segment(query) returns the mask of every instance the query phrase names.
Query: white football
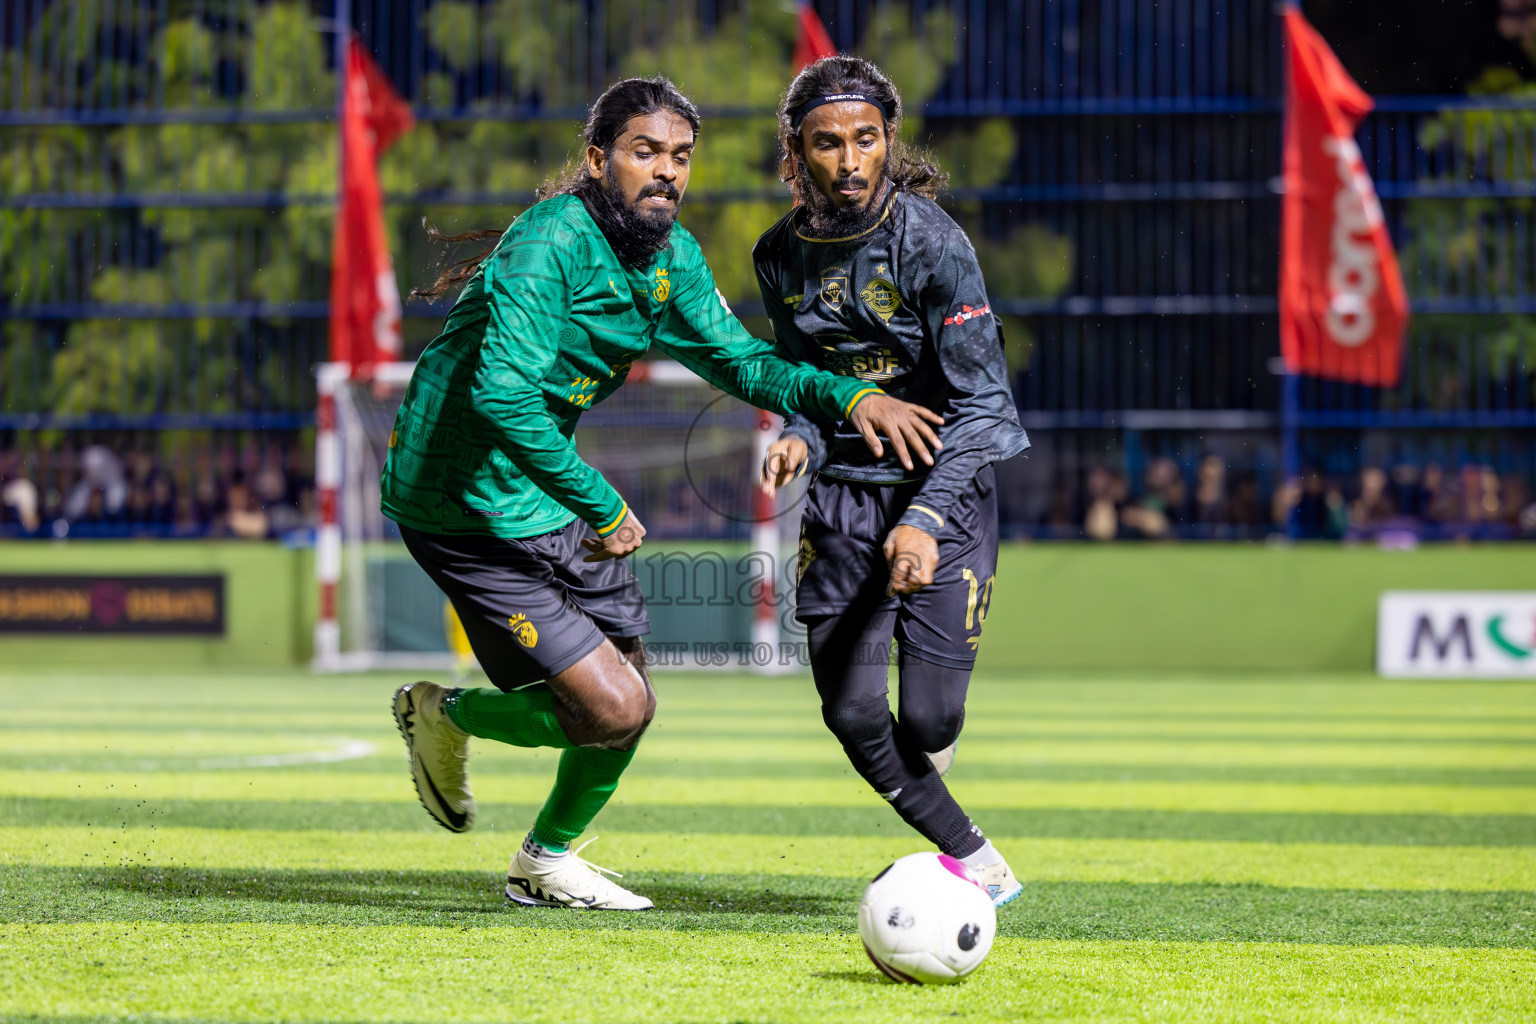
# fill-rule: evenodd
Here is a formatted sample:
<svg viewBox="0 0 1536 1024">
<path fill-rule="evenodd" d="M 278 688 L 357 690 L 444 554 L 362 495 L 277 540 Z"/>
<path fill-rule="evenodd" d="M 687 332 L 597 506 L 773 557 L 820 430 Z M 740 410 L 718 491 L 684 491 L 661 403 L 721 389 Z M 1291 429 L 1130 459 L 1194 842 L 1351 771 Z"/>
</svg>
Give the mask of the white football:
<svg viewBox="0 0 1536 1024">
<path fill-rule="evenodd" d="M 916 984 L 955 983 L 976 969 L 988 954 L 996 933 L 996 913 L 991 898 L 960 861 L 946 855 L 928 852 L 904 856 L 882 871 L 868 886 L 858 908 L 858 929 L 869 958 L 883 973 L 897 981 Z"/>
</svg>

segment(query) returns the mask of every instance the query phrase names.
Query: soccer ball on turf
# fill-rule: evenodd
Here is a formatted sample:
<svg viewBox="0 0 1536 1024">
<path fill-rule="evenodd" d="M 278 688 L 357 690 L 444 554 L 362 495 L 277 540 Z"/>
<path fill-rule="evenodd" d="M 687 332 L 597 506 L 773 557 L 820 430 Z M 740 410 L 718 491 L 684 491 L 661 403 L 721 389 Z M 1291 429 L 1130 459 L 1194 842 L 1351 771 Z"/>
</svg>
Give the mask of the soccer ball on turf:
<svg viewBox="0 0 1536 1024">
<path fill-rule="evenodd" d="M 867 956 L 886 975 L 898 981 L 916 984 L 956 983 L 978 967 L 991 949 L 996 929 L 996 912 L 990 897 L 959 860 L 940 853 L 916 853 L 897 860 L 878 875 L 867 888 L 858 909 L 858 928 Z"/>
</svg>

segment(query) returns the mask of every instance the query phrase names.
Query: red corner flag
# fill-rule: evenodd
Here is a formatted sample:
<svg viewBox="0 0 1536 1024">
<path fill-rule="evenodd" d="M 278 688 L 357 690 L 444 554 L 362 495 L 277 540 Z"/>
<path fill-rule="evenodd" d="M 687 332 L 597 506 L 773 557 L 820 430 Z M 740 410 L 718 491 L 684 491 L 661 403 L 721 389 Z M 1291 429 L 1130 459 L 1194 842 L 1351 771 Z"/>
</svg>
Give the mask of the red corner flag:
<svg viewBox="0 0 1536 1024">
<path fill-rule="evenodd" d="M 1375 191 L 1353 137 L 1356 126 L 1374 104 L 1350 77 L 1325 42 L 1293 6 L 1284 13 L 1287 70 L 1280 292 L 1280 325 L 1282 352 L 1288 372 L 1387 387 L 1398 385 L 1408 305 L 1393 247 Z"/>
<path fill-rule="evenodd" d="M 799 0 L 797 7 L 798 28 L 793 57 L 794 65 L 798 71 L 817 60 L 837 55 L 837 50 L 810 0 Z"/>
<path fill-rule="evenodd" d="M 343 159 L 343 172 L 333 244 L 330 335 L 332 361 L 350 363 L 353 378 L 372 376 L 375 363 L 397 359 L 401 349 L 401 302 L 384 231 L 381 188 L 377 172 L 377 158 L 398 136 L 415 125 L 412 112 L 355 36 L 348 44 L 340 133 Z"/>
</svg>

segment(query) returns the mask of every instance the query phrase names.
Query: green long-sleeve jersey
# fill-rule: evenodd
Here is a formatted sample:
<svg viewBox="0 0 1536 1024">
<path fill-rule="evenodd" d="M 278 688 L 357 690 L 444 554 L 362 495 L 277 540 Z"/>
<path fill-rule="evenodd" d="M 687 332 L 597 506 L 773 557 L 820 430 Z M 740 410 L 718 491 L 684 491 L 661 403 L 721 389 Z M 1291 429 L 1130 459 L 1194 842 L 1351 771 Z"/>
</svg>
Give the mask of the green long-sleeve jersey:
<svg viewBox="0 0 1536 1024">
<path fill-rule="evenodd" d="M 622 385 L 632 362 L 655 345 L 717 387 L 753 405 L 787 415 L 800 412 L 831 422 L 844 420 L 859 401 L 878 388 L 778 357 L 775 344 L 751 337 L 725 305 L 694 237 L 680 225 L 673 226 L 670 247 L 643 271 L 623 266 L 578 197 L 564 196 L 538 203 L 512 223 L 453 305 L 442 332 L 420 356 L 395 423 L 381 484 L 381 511 L 395 521 L 426 532 L 531 537 L 560 529 L 579 516 L 603 536 L 619 527 L 628 510 L 623 498 L 576 451 L 573 435 L 580 414 Z"/>
</svg>

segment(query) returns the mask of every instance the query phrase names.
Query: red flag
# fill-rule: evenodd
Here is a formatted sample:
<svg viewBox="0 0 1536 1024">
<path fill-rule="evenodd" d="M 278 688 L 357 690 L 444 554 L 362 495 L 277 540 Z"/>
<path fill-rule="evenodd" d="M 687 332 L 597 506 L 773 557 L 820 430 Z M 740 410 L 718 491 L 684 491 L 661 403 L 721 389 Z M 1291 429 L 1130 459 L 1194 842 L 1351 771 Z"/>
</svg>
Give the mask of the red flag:
<svg viewBox="0 0 1536 1024">
<path fill-rule="evenodd" d="M 797 71 L 820 59 L 837 55 L 837 50 L 810 0 L 801 0 L 797 4 L 798 29 L 793 58 Z"/>
<path fill-rule="evenodd" d="M 344 162 L 333 246 L 330 335 L 332 361 L 350 363 L 353 378 L 371 377 L 375 363 L 397 359 L 401 349 L 401 302 L 384 229 L 381 188 L 377 172 L 377 158 L 398 136 L 415 125 L 412 112 L 355 36 L 348 45 L 340 136 Z"/>
<path fill-rule="evenodd" d="M 1293 6 L 1284 13 L 1287 76 L 1280 293 L 1281 347 L 1288 371 L 1391 388 L 1398 384 L 1408 305 L 1395 254 L 1378 199 L 1354 139 L 1354 130 L 1374 103 L 1349 76 L 1325 42 Z"/>
</svg>

